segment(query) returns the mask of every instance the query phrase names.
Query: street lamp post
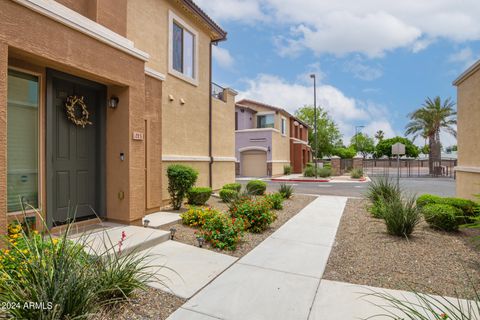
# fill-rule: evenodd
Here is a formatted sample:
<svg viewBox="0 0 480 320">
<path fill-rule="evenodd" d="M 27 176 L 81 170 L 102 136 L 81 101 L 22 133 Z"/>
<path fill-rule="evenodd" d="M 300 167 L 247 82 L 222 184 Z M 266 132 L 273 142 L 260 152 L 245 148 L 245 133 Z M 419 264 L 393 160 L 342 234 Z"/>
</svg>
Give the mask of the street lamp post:
<svg viewBox="0 0 480 320">
<path fill-rule="evenodd" d="M 313 79 L 314 83 L 314 144 L 315 146 L 314 151 L 314 155 L 313 160 L 314 158 L 315 173 L 315 177 L 318 178 L 317 161 L 317 157 L 318 153 L 317 148 L 318 148 L 317 141 L 317 116 L 316 97 L 316 75 L 311 73 L 310 77 Z"/>
<path fill-rule="evenodd" d="M 358 135 L 360 131 L 357 129 L 361 129 L 365 127 L 366 126 L 361 125 L 359 126 L 355 126 L 355 146 L 357 150 L 356 149 L 357 153 L 359 151 L 358 148 Z"/>
</svg>

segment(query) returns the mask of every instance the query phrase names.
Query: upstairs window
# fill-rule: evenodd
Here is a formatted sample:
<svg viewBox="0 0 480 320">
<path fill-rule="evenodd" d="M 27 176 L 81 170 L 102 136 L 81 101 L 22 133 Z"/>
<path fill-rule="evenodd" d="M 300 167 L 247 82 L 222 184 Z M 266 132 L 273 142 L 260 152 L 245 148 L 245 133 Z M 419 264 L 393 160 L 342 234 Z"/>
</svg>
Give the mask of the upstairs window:
<svg viewBox="0 0 480 320">
<path fill-rule="evenodd" d="M 274 116 L 273 114 L 269 114 L 267 115 L 258 115 L 257 118 L 257 128 L 274 128 Z"/>
<path fill-rule="evenodd" d="M 281 123 L 281 133 L 282 135 L 286 135 L 286 118 L 283 118 L 282 116 Z"/>
<path fill-rule="evenodd" d="M 187 81 L 196 81 L 197 77 L 197 33 L 178 17 L 171 12 L 170 13 L 170 73 L 171 73 Z"/>
</svg>

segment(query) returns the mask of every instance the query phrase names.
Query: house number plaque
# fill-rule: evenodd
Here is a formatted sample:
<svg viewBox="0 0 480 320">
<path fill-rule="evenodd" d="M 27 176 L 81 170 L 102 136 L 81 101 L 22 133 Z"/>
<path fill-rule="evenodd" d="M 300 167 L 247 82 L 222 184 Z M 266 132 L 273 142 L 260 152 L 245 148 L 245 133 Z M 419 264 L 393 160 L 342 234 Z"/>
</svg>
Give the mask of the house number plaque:
<svg viewBox="0 0 480 320">
<path fill-rule="evenodd" d="M 141 132 L 133 132 L 133 140 L 142 141 L 144 140 L 144 134 Z"/>
</svg>

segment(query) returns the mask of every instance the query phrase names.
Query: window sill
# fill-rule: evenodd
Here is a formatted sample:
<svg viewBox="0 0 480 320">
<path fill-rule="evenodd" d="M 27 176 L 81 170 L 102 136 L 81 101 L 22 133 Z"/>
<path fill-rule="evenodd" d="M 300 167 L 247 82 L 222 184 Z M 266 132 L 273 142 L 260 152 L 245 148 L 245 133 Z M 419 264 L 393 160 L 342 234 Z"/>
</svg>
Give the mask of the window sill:
<svg viewBox="0 0 480 320">
<path fill-rule="evenodd" d="M 192 85 L 198 87 L 198 78 L 191 78 L 177 71 L 172 68 L 169 68 L 169 74 Z"/>
</svg>

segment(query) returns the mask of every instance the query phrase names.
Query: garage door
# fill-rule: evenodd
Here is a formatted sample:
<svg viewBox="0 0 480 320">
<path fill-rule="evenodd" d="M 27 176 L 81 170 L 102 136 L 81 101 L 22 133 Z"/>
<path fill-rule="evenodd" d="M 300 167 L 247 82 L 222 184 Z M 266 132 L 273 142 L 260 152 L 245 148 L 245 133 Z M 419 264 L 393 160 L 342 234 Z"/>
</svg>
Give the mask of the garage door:
<svg viewBox="0 0 480 320">
<path fill-rule="evenodd" d="M 262 177 L 267 176 L 267 155 L 265 151 L 259 151 L 256 150 L 252 151 L 245 151 L 241 153 L 241 175 L 251 177 Z"/>
</svg>

